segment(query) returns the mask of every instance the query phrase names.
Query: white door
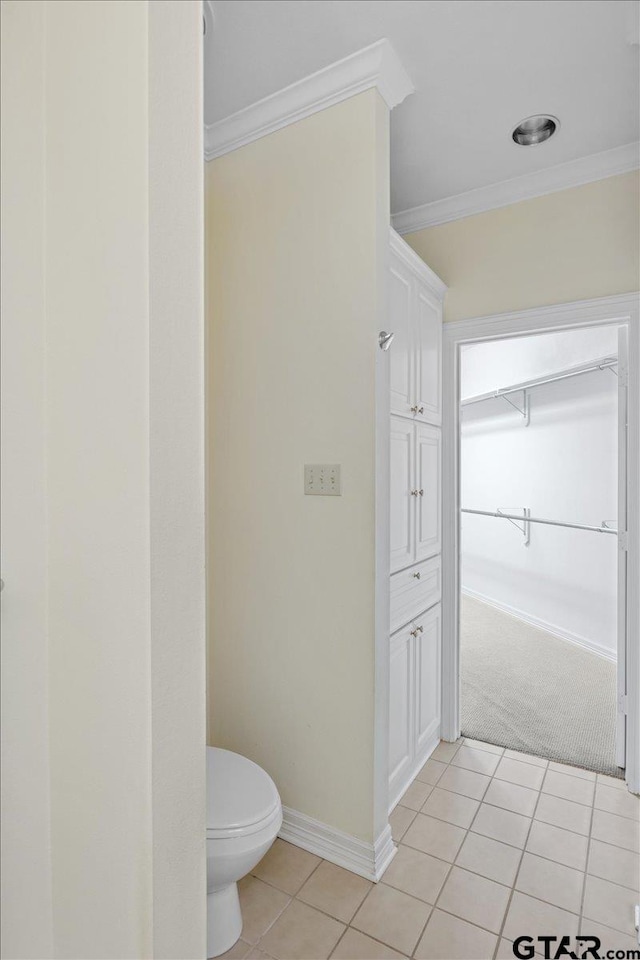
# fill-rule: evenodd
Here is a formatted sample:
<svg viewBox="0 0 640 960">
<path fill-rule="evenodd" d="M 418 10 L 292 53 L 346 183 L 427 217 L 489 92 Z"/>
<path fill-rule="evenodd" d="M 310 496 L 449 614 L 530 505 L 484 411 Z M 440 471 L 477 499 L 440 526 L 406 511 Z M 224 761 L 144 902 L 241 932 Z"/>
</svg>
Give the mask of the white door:
<svg viewBox="0 0 640 960">
<path fill-rule="evenodd" d="M 413 356 L 411 316 L 412 312 L 413 278 L 407 267 L 395 257 L 392 250 L 391 256 L 389 302 L 390 306 L 389 330 L 395 334 L 394 340 L 390 351 L 390 412 L 409 416 L 412 403 L 413 383 Z"/>
<path fill-rule="evenodd" d="M 415 752 L 418 757 L 439 732 L 440 717 L 441 677 L 441 604 L 439 603 L 414 621 L 418 631 L 415 641 L 415 716 L 416 720 L 415 741 Z"/>
<path fill-rule="evenodd" d="M 628 331 L 626 327 L 620 327 L 618 333 L 618 515 L 617 519 L 618 535 L 618 580 L 617 603 L 617 713 L 616 736 L 616 762 L 619 767 L 626 767 L 627 678 L 626 672 L 627 654 L 627 508 L 628 379 Z"/>
<path fill-rule="evenodd" d="M 416 560 L 422 560 L 441 551 L 441 429 L 425 424 L 416 424 L 416 488 L 417 492 Z"/>
<path fill-rule="evenodd" d="M 418 284 L 417 291 L 416 328 L 415 332 L 416 344 L 416 367 L 415 376 L 416 388 L 415 393 L 418 415 L 426 421 L 439 425 L 442 419 L 441 404 L 441 339 L 442 333 L 440 304 Z"/>
<path fill-rule="evenodd" d="M 415 547 L 415 507 L 416 496 L 412 494 L 414 474 L 414 460 L 413 423 L 392 415 L 390 429 L 390 568 L 392 573 L 403 568 L 413 562 Z"/>
<path fill-rule="evenodd" d="M 400 630 L 391 637 L 390 644 L 389 728 L 389 796 L 393 798 L 396 787 L 403 781 L 412 759 L 412 645 L 411 624 Z"/>
</svg>

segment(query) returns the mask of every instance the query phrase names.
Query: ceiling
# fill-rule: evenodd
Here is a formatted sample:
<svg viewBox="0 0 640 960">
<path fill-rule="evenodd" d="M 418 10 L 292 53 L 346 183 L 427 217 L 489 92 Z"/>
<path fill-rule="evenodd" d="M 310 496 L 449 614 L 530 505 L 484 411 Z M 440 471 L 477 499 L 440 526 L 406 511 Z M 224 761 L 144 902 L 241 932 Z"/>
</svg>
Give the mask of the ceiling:
<svg viewBox="0 0 640 960">
<path fill-rule="evenodd" d="M 215 122 L 383 37 L 390 39 L 417 91 L 393 110 L 391 117 L 391 206 L 394 213 L 634 142 L 640 138 L 639 47 L 631 43 L 634 0 L 213 0 L 214 26 L 205 36 L 205 123 Z M 523 117 L 547 112 L 561 119 L 561 129 L 550 141 L 528 149 L 512 143 L 511 130 Z"/>
</svg>

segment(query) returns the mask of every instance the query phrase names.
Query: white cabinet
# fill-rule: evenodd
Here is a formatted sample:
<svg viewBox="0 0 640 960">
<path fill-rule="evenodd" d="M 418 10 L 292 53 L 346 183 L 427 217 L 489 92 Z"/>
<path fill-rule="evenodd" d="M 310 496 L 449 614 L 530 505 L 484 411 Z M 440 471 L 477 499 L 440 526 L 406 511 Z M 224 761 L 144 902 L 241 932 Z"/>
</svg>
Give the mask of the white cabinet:
<svg viewBox="0 0 640 960">
<path fill-rule="evenodd" d="M 416 424 L 414 428 L 415 434 L 415 488 L 418 492 L 415 498 L 417 515 L 416 522 L 415 559 L 422 560 L 441 552 L 441 430 L 426 424 Z"/>
<path fill-rule="evenodd" d="M 390 781 L 392 785 L 404 783 L 409 775 L 413 752 L 413 741 L 412 714 L 413 638 L 410 632 L 415 628 L 408 626 L 393 635 L 390 642 L 389 712 L 390 718 L 389 761 Z"/>
<path fill-rule="evenodd" d="M 440 425 L 442 420 L 441 397 L 441 371 L 442 303 L 426 286 L 424 281 L 416 280 L 415 327 L 415 401 L 419 411 L 425 411 L 422 415 L 426 421 Z"/>
<path fill-rule="evenodd" d="M 392 573 L 440 553 L 441 545 L 441 430 L 428 424 L 418 423 L 392 415 L 390 431 L 390 568 Z"/>
<path fill-rule="evenodd" d="M 394 332 L 393 348 L 390 353 L 390 387 L 391 409 L 401 413 L 409 412 L 412 402 L 412 395 L 414 388 L 414 360 L 412 318 L 414 295 L 413 277 L 408 267 L 399 257 L 392 254 L 390 268 L 390 286 L 389 290 L 390 310 L 389 328 Z"/>
<path fill-rule="evenodd" d="M 439 603 L 416 621 L 419 631 L 415 641 L 415 677 L 416 691 L 415 720 L 415 756 L 421 758 L 439 735 L 441 711 L 441 604 Z"/>
<path fill-rule="evenodd" d="M 437 743 L 440 731 L 441 669 L 441 606 L 439 602 L 428 611 L 414 618 L 411 622 L 390 637 L 390 728 L 389 751 L 389 786 L 391 806 L 395 804 L 411 782 Z"/>
<path fill-rule="evenodd" d="M 399 236 L 392 230 L 390 262 L 390 307 L 389 328 L 395 335 L 390 360 L 390 407 L 392 413 L 439 425 L 441 421 L 441 344 L 442 300 L 446 287 Z"/>
<path fill-rule="evenodd" d="M 392 229 L 390 264 L 390 315 L 387 329 L 395 334 L 390 351 L 390 592 L 390 635 L 389 790 L 391 807 L 396 803 L 439 741 L 441 709 L 441 428 L 441 334 L 444 285 Z"/>
<path fill-rule="evenodd" d="M 441 599 L 441 560 L 438 555 L 416 565 L 393 574 L 391 578 L 390 601 L 390 628 L 392 633 L 423 611 L 429 609 Z"/>
<path fill-rule="evenodd" d="M 390 432 L 390 564 L 392 572 L 401 569 L 414 562 L 416 533 L 415 506 L 415 496 L 411 494 L 415 487 L 415 425 L 408 420 L 392 416 Z"/>
</svg>

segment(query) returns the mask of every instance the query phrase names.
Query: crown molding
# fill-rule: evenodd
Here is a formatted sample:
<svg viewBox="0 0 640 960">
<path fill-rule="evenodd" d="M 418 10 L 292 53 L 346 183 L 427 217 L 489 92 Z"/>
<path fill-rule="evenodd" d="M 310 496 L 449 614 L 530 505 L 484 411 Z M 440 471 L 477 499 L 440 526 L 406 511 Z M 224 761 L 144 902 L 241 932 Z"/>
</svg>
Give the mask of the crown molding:
<svg viewBox="0 0 640 960">
<path fill-rule="evenodd" d="M 397 256 L 401 258 L 411 270 L 418 274 L 438 300 L 443 301 L 448 288 L 444 282 L 418 255 L 409 245 L 394 229 L 390 226 L 390 246 Z"/>
<path fill-rule="evenodd" d="M 390 109 L 400 103 L 415 89 L 394 49 L 387 39 L 381 40 L 231 115 L 205 127 L 205 160 L 212 160 L 297 121 L 369 89 L 376 87 Z"/>
<path fill-rule="evenodd" d="M 447 222 L 463 218 L 494 209 L 631 171 L 640 167 L 640 143 L 634 142 L 629 144 L 532 173 L 422 205 L 398 213 L 392 216 L 393 227 L 402 235 Z"/>
</svg>

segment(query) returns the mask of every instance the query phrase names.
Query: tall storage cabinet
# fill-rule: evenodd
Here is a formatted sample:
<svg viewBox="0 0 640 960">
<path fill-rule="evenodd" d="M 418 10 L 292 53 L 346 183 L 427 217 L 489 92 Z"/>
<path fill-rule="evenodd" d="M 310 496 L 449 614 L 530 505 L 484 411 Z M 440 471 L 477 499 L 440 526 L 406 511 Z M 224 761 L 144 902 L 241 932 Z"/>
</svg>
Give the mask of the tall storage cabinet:
<svg viewBox="0 0 640 960">
<path fill-rule="evenodd" d="M 390 666 L 389 797 L 392 808 L 438 742 L 440 731 L 441 703 L 441 393 L 442 304 L 446 287 L 394 230 L 390 232 L 390 307 L 389 328 L 395 335 L 390 352 L 390 597 L 391 615 L 389 653 Z"/>
</svg>

